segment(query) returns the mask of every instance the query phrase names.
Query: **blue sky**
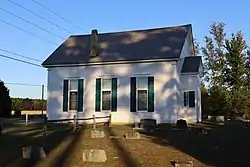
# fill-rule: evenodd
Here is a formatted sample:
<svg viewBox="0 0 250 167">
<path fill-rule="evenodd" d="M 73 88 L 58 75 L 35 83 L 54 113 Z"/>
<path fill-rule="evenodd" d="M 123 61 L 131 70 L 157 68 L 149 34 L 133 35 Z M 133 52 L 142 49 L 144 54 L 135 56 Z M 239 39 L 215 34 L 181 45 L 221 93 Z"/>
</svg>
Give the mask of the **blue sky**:
<svg viewBox="0 0 250 167">
<path fill-rule="evenodd" d="M 105 1 L 76 0 L 72 1 L 53 0 L 37 0 L 54 11 L 60 14 L 69 20 L 83 28 L 82 30 L 62 20 L 48 11 L 39 6 L 30 0 L 11 0 L 20 4 L 51 21 L 70 31 L 74 34 L 85 34 L 90 32 L 92 28 L 97 28 L 99 32 L 109 32 L 136 29 L 163 27 L 191 23 L 193 27 L 193 32 L 195 37 L 203 45 L 204 36 L 208 34 L 209 25 L 214 21 L 223 21 L 226 25 L 226 29 L 229 34 L 238 30 L 242 30 L 249 44 L 250 34 L 250 24 L 249 20 L 250 12 L 249 8 L 250 2 L 241 0 L 233 1 L 221 1 L 217 0 L 203 1 L 190 1 L 162 0 L 154 1 L 150 0 L 122 1 L 109 0 Z M 55 42 L 57 45 L 48 43 L 7 25 L 0 21 L 0 49 L 4 49 L 8 50 L 31 57 L 42 60 L 49 56 L 63 40 L 36 28 L 0 10 L 0 19 L 12 23 L 21 27 L 34 34 L 41 36 L 47 40 Z M 6 59 L 0 57 L 0 79 L 8 83 L 26 83 L 39 85 L 47 83 L 47 73 L 46 69 L 41 68 L 17 62 L 12 60 Z M 0 7 L 28 20 L 66 39 L 70 34 L 59 29 L 43 20 L 16 6 L 7 0 L 0 0 Z M 37 86 L 20 86 L 7 84 L 12 96 L 35 98 L 41 98 L 41 87 Z M 4 54 L 10 56 L 14 56 L 6 53 L 0 51 L 0 54 Z"/>
</svg>

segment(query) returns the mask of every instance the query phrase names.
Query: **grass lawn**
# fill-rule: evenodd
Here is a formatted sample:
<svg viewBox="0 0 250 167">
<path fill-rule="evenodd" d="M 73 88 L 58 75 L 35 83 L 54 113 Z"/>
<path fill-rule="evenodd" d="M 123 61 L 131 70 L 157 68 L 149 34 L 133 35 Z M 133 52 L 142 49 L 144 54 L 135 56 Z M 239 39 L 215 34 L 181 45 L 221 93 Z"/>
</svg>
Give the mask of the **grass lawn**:
<svg viewBox="0 0 250 167">
<path fill-rule="evenodd" d="M 211 131 L 206 135 L 198 135 L 195 130 L 187 132 L 173 130 L 169 127 L 164 127 L 154 132 L 141 132 L 141 139 L 137 140 L 128 140 L 122 137 L 127 132 L 132 131 L 132 128 L 128 126 L 114 126 L 110 127 L 104 126 L 99 126 L 96 128 L 104 130 L 106 137 L 99 139 L 91 139 L 90 133 L 92 128 L 84 126 L 78 132 L 74 133 L 68 125 L 49 125 L 48 130 L 48 135 L 42 138 L 42 125 L 34 124 L 29 126 L 21 125 L 10 125 L 4 127 L 4 134 L 0 139 L 0 166 L 49 166 L 53 166 L 57 167 L 62 166 L 82 166 L 86 167 L 99 166 L 105 166 L 109 167 L 120 166 L 127 166 L 131 167 L 138 166 L 172 166 L 170 160 L 194 160 L 194 166 L 250 166 L 250 162 L 248 162 L 248 153 L 250 149 L 250 129 L 244 127 L 240 125 L 236 125 L 216 126 L 208 125 L 205 127 Z M 43 145 L 44 149 L 48 156 L 45 160 L 33 161 L 22 160 L 21 147 L 30 145 L 32 144 Z M 85 163 L 81 162 L 83 149 L 104 149 L 107 155 L 108 161 L 100 164 L 94 163 Z M 109 136 L 120 136 L 120 139 L 110 139 Z M 196 128 L 203 125 L 193 125 L 192 129 Z"/>
</svg>

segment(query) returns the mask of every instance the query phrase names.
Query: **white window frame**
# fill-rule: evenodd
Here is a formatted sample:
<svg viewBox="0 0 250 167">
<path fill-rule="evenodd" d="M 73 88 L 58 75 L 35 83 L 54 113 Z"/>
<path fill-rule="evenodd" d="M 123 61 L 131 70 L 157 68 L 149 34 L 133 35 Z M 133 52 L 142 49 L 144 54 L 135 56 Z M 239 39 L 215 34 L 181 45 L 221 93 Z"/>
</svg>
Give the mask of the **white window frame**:
<svg viewBox="0 0 250 167">
<path fill-rule="evenodd" d="M 147 88 L 138 88 L 139 81 L 138 83 L 139 79 L 144 78 L 146 78 L 148 83 L 148 78 L 150 76 L 138 76 L 140 77 L 136 77 L 136 111 L 139 112 L 148 112 L 148 96 L 147 97 L 147 103 L 146 101 L 147 106 L 147 110 L 138 110 L 138 90 L 146 90 L 147 91 L 147 95 L 148 93 L 148 86 L 145 87 Z"/>
<path fill-rule="evenodd" d="M 111 111 L 111 107 L 112 103 L 111 105 L 112 97 L 112 78 L 110 77 L 105 77 L 101 78 L 101 92 L 100 105 L 101 111 L 106 112 L 110 112 Z M 102 107 L 102 97 L 103 99 L 102 92 L 104 91 L 110 91 L 110 110 L 103 110 Z M 105 90 L 102 85 L 104 79 L 105 80 L 106 79 L 110 79 L 111 82 L 109 83 L 111 84 L 109 89 L 105 88 Z"/>
<path fill-rule="evenodd" d="M 182 91 L 182 95 L 183 103 L 182 103 L 184 107 L 189 108 L 196 108 L 196 91 L 191 89 L 189 90 L 184 90 Z M 194 101 L 195 105 L 194 107 L 190 107 L 189 104 L 189 92 L 194 92 L 194 99 L 195 97 Z M 184 94 L 187 93 L 187 98 L 188 98 L 187 102 L 187 106 L 185 106 L 185 99 Z"/>
<path fill-rule="evenodd" d="M 70 78 L 72 79 L 68 79 L 68 83 L 69 81 L 68 86 L 68 111 L 71 112 L 77 112 L 77 108 L 76 110 L 71 110 L 70 107 L 70 93 L 73 92 L 77 92 L 77 106 L 78 104 L 78 92 L 79 94 L 78 89 L 78 81 L 79 83 L 78 79 L 74 79 Z M 76 80 L 77 82 L 77 89 L 71 90 L 70 85 L 72 80 Z"/>
</svg>

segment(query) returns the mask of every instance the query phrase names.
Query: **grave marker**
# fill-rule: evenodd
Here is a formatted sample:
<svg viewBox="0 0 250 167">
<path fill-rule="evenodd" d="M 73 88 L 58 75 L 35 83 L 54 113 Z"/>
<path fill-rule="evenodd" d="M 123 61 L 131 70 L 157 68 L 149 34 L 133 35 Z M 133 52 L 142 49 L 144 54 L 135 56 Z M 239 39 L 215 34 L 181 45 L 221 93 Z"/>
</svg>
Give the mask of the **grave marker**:
<svg viewBox="0 0 250 167">
<path fill-rule="evenodd" d="M 46 158 L 46 154 L 43 149 L 43 147 L 39 146 L 31 146 L 27 147 L 22 147 L 22 153 L 23 159 L 42 159 Z"/>
<path fill-rule="evenodd" d="M 96 163 L 106 162 L 107 160 L 107 158 L 105 150 L 101 150 L 93 149 L 89 150 L 85 149 L 83 152 L 83 156 L 82 158 L 83 162 L 98 162 Z"/>
<path fill-rule="evenodd" d="M 127 139 L 140 139 L 140 135 L 139 132 L 126 132 L 125 137 Z"/>
<path fill-rule="evenodd" d="M 98 130 L 92 130 L 91 133 L 91 138 L 104 138 L 105 136 L 104 131 Z"/>
</svg>

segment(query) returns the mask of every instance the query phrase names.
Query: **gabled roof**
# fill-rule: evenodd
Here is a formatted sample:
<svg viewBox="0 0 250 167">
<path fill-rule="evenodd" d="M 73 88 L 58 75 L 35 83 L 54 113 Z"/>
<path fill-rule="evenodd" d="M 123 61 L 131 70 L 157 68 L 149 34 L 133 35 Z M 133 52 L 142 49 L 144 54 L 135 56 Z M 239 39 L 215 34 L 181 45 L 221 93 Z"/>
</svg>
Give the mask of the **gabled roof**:
<svg viewBox="0 0 250 167">
<path fill-rule="evenodd" d="M 187 24 L 189 25 L 184 25 L 173 27 L 139 30 L 119 32 L 98 34 L 99 53 L 97 57 L 90 57 L 91 41 L 91 35 L 75 35 L 71 36 L 54 51 L 42 64 L 45 67 L 57 65 L 73 65 L 82 64 L 101 63 L 125 61 L 153 60 L 162 59 L 170 59 L 179 58 L 186 38 L 191 28 L 191 24 Z"/>
<path fill-rule="evenodd" d="M 201 56 L 192 56 L 188 57 L 185 57 L 182 67 L 181 73 L 198 73 L 199 71 L 200 65 L 201 67 L 202 60 Z"/>
</svg>

